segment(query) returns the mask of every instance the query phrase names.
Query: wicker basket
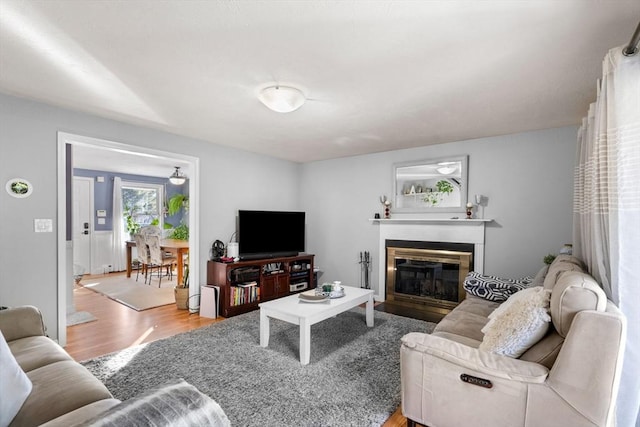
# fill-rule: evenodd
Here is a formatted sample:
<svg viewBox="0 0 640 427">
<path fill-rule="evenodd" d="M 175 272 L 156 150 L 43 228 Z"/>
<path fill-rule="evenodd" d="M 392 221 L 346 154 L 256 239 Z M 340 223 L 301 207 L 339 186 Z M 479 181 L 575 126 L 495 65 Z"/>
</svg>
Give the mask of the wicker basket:
<svg viewBox="0 0 640 427">
<path fill-rule="evenodd" d="M 174 290 L 176 304 L 178 309 L 188 309 L 189 289 L 190 288 L 182 287 L 175 287 Z"/>
</svg>

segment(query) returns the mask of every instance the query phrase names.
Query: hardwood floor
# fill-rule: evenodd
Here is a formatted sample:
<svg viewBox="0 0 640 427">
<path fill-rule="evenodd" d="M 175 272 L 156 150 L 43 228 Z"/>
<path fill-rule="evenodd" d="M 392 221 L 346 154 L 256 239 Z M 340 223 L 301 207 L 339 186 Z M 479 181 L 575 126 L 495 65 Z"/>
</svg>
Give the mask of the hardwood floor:
<svg viewBox="0 0 640 427">
<path fill-rule="evenodd" d="M 224 321 L 224 318 L 213 319 L 200 317 L 198 313 L 190 314 L 188 310 L 178 310 L 175 305 L 169 305 L 138 312 L 91 290 L 75 285 L 74 292 L 74 300 L 77 311 L 86 311 L 94 315 L 98 320 L 68 327 L 66 351 L 77 361 L 82 361 L 120 350 L 143 343 L 149 342 L 208 325 L 217 322 Z M 382 427 L 407 427 L 407 421 L 398 408 Z M 123 273 L 111 273 L 122 274 L 123 280 L 127 280 Z M 92 278 L 85 276 L 83 280 Z"/>
<path fill-rule="evenodd" d="M 77 311 L 86 311 L 94 315 L 99 320 L 72 326 L 67 328 L 67 344 L 65 349 L 74 359 L 81 361 L 124 349 L 129 347 L 167 337 L 211 324 L 223 320 L 200 317 L 198 313 L 190 314 L 188 310 L 178 310 L 175 305 L 168 305 L 138 312 L 91 290 L 75 285 L 74 292 L 74 300 Z M 127 280 L 124 273 L 111 273 L 115 275 L 122 275 L 123 280 Z M 91 277 L 84 276 L 83 282 Z"/>
</svg>

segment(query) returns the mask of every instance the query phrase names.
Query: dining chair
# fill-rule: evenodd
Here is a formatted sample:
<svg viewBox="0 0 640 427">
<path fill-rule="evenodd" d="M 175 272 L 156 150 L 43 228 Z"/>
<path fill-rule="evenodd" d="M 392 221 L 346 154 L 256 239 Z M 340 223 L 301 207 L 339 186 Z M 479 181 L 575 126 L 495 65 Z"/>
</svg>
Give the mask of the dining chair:
<svg viewBox="0 0 640 427">
<path fill-rule="evenodd" d="M 161 287 L 162 273 L 162 268 L 167 267 L 167 274 L 171 281 L 172 275 L 173 265 L 177 263 L 177 257 L 173 254 L 165 252 L 162 250 L 160 242 L 160 235 L 151 234 L 146 236 L 145 237 L 146 243 L 149 249 L 150 261 L 149 268 L 151 268 L 151 273 L 149 279 L 149 284 L 151 283 L 151 279 L 153 275 L 153 268 L 158 268 L 158 272 L 159 280 L 158 287 Z"/>
<path fill-rule="evenodd" d="M 137 270 L 136 277 L 137 282 L 141 270 L 144 275 L 146 284 L 147 278 L 147 269 L 150 262 L 150 256 L 149 249 L 146 242 L 145 236 L 141 233 L 134 234 L 134 239 L 136 243 L 137 257 L 139 265 Z"/>
<path fill-rule="evenodd" d="M 149 225 L 147 226 L 143 226 L 140 230 L 140 234 L 141 234 L 146 237 L 146 236 L 155 235 L 161 236 L 161 229 L 157 226 L 153 225 Z"/>
</svg>

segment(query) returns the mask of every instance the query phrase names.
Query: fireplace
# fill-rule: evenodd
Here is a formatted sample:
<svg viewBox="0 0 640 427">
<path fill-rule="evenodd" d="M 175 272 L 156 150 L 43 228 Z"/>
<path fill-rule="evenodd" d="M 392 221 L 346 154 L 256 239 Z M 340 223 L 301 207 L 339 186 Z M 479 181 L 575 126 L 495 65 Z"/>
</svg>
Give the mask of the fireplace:
<svg viewBox="0 0 640 427">
<path fill-rule="evenodd" d="M 484 261 L 485 224 L 493 221 L 489 219 L 425 218 L 401 218 L 372 220 L 379 226 L 379 284 L 375 298 L 386 303 L 384 305 L 408 307 L 412 311 L 417 311 L 435 316 L 444 316 L 466 297 L 462 284 L 469 271 L 483 273 Z"/>
<path fill-rule="evenodd" d="M 421 308 L 441 314 L 446 314 L 465 298 L 465 292 L 462 285 L 473 261 L 473 254 L 474 248 L 472 244 L 458 244 L 434 242 L 407 241 L 387 240 L 385 245 L 386 249 L 387 268 L 386 281 L 386 297 L 389 302 L 405 303 L 422 306 Z"/>
</svg>

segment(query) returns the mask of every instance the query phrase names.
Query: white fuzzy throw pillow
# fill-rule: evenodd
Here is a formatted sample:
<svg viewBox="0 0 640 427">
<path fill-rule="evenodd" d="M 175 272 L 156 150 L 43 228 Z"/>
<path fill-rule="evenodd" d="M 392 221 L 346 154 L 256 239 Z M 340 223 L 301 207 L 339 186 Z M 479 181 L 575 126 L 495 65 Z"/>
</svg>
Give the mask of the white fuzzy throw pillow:
<svg viewBox="0 0 640 427">
<path fill-rule="evenodd" d="M 515 293 L 489 315 L 490 320 L 483 328 L 484 338 L 478 349 L 515 358 L 520 357 L 525 351 L 539 341 L 547 332 L 551 319 L 549 314 L 550 298 L 551 292 L 541 287 L 532 287 Z"/>
</svg>

